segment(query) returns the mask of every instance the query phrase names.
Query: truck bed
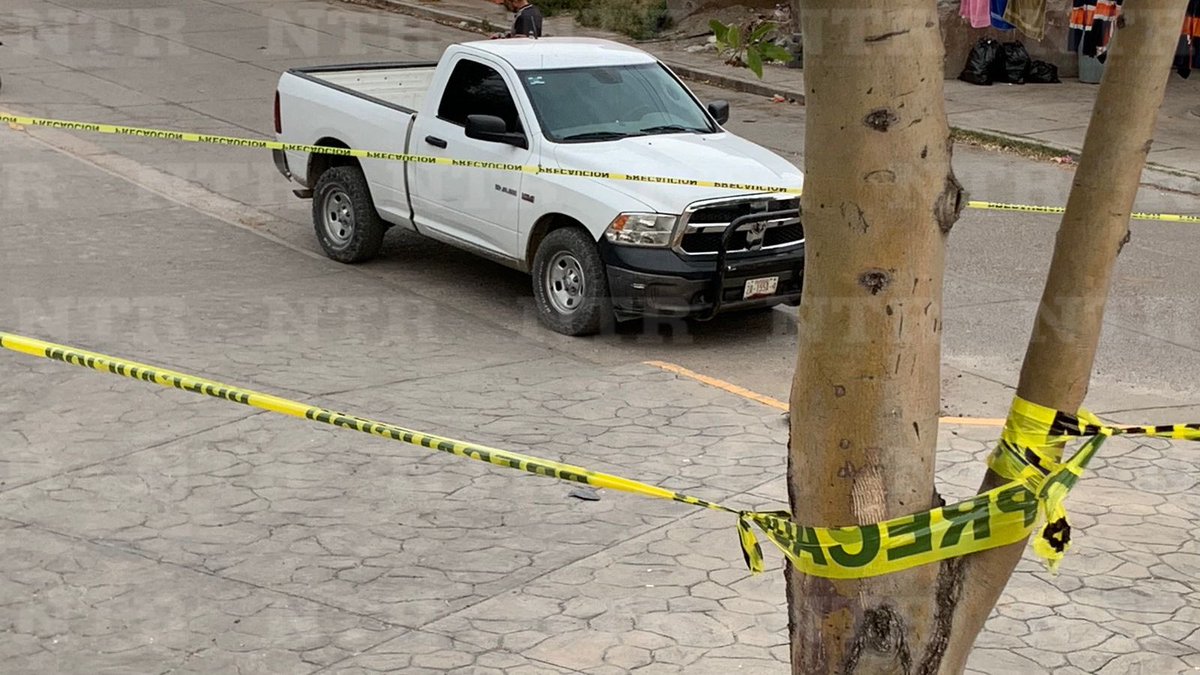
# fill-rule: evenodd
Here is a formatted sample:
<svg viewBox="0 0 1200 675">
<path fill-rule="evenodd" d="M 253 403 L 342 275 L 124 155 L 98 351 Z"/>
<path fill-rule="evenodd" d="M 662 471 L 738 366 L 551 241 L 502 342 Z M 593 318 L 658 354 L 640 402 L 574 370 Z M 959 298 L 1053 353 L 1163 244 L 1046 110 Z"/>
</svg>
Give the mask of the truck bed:
<svg viewBox="0 0 1200 675">
<path fill-rule="evenodd" d="M 409 112 L 415 112 L 420 106 L 431 84 L 437 63 L 379 63 L 292 69 L 291 73 L 361 97 L 376 101 Z"/>
</svg>

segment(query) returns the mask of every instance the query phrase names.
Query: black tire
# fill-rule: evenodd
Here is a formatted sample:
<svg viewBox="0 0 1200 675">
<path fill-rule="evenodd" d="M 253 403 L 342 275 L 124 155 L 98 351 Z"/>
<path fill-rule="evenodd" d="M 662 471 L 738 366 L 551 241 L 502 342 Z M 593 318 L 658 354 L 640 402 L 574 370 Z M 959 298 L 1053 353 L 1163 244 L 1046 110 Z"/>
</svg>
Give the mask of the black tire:
<svg viewBox="0 0 1200 675">
<path fill-rule="evenodd" d="M 594 334 L 614 322 L 605 266 L 600 257 L 595 240 L 583 228 L 569 227 L 553 231 L 541 242 L 535 255 L 532 268 L 533 292 L 540 320 L 549 328 L 564 335 L 581 336 Z"/>
<path fill-rule="evenodd" d="M 318 241 L 328 257 L 341 263 L 359 263 L 373 258 L 380 250 L 386 225 L 375 210 L 365 177 L 358 166 L 340 166 L 328 169 L 319 177 L 313 193 L 312 214 L 314 227 Z"/>
</svg>

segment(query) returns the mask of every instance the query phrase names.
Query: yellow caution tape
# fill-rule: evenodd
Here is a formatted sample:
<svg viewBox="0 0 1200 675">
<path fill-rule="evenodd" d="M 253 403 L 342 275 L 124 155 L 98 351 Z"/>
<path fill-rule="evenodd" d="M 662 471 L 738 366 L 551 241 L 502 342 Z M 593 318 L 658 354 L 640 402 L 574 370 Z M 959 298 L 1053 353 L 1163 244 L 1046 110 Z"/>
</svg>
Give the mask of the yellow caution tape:
<svg viewBox="0 0 1200 675">
<path fill-rule="evenodd" d="M 762 552 L 750 524 L 757 525 L 799 571 L 813 576 L 848 579 L 878 576 L 1019 541 L 1030 535 L 1039 512 L 1066 525 L 1060 504 L 1103 439 L 1120 433 L 1140 433 L 1175 438 L 1200 439 L 1200 425 L 1128 429 L 1098 426 L 1057 412 L 1048 426 L 1044 409 L 1018 401 L 1011 430 L 1007 430 L 994 467 L 1017 475 L 1010 483 L 959 503 L 874 524 L 833 528 L 797 525 L 785 511 L 762 512 L 739 510 L 660 487 L 567 464 L 455 440 L 265 394 L 153 366 L 29 338 L 0 332 L 0 348 L 204 395 L 265 410 L 366 433 L 462 457 L 543 476 L 698 506 L 736 515 L 739 539 L 747 565 L 755 573 L 763 571 Z M 1057 465 L 1053 449 L 1063 437 L 1094 434 L 1096 438 L 1065 464 Z M 1044 453 L 1034 461 L 1024 452 Z"/>
<path fill-rule="evenodd" d="M 1066 211 L 1064 207 L 1036 206 L 971 200 L 967 202 L 968 208 L 984 210 L 998 210 L 1002 211 L 1049 214 L 1062 214 Z M 1139 220 L 1173 222 L 1200 224 L 1200 216 L 1193 216 L 1189 215 L 1136 212 L 1130 214 L 1130 219 Z"/>
<path fill-rule="evenodd" d="M 679 185 L 752 192 L 801 194 L 801 187 L 717 181 L 547 167 L 534 165 L 468 160 L 413 154 L 351 149 L 175 131 L 0 114 L 0 121 L 14 128 L 32 126 L 185 142 L 210 144 L 257 149 L 290 151 L 392 161 L 400 161 L 458 167 L 632 182 Z M 980 201 L 968 201 L 967 208 L 1046 214 L 1062 214 L 1065 208 Z M 1132 213 L 1131 219 L 1200 224 L 1200 216 L 1175 214 Z"/>
<path fill-rule="evenodd" d="M 1063 503 L 1069 491 L 1078 481 L 1087 465 L 1106 439 L 1118 435 L 1139 435 L 1184 440 L 1200 440 L 1200 423 L 1150 427 L 1117 427 L 1106 424 L 1085 409 L 1073 415 L 1035 404 L 1017 397 L 1012 404 L 1000 441 L 988 460 L 989 467 L 1003 478 L 1021 483 L 1037 496 L 1041 529 L 1034 541 L 1034 552 L 1045 560 L 1050 570 L 1054 571 L 1070 546 L 1070 526 Z M 1063 449 L 1072 439 L 1092 437 L 1079 451 L 1066 462 L 1062 462 Z"/>
<path fill-rule="evenodd" d="M 801 188 L 794 186 L 778 186 L 608 172 L 567 169 L 508 163 L 468 160 L 412 154 L 351 149 L 185 132 L 38 118 L 0 114 L 0 121 L 14 127 L 31 126 L 177 141 L 269 150 L 278 150 L 354 157 L 364 159 L 374 159 L 492 170 L 661 184 L 681 185 L 753 192 L 768 192 L 800 194 Z"/>
</svg>

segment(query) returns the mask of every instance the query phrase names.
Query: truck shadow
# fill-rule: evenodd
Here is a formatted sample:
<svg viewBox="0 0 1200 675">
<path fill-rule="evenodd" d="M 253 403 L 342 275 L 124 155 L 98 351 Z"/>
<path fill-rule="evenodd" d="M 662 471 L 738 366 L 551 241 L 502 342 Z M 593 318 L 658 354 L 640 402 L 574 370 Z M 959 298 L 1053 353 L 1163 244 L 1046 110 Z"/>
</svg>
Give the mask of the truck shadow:
<svg viewBox="0 0 1200 675">
<path fill-rule="evenodd" d="M 538 324 L 529 275 L 520 272 L 442 243 L 406 232 L 393 231 L 388 233 L 381 256 L 370 265 L 393 275 L 404 286 L 484 320 L 527 334 L 538 330 L 546 332 L 546 337 L 574 341 L 581 340 L 557 335 Z M 708 321 L 671 317 L 646 317 L 613 325 L 597 336 L 583 339 L 614 343 L 643 343 L 647 345 L 694 346 L 698 348 L 716 347 L 728 343 L 763 343 L 794 340 L 797 330 L 796 309 L 791 307 L 724 313 Z"/>
</svg>

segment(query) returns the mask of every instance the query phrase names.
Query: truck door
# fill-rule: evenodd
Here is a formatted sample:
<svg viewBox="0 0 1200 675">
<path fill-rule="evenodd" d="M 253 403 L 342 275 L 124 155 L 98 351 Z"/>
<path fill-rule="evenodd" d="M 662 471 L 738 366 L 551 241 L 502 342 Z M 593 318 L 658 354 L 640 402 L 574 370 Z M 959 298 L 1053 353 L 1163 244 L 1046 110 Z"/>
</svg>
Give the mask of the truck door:
<svg viewBox="0 0 1200 675">
<path fill-rule="evenodd" d="M 410 146 L 413 153 L 471 161 L 523 165 L 532 163 L 534 140 L 513 96 L 513 83 L 508 82 L 500 69 L 469 56 L 461 56 L 454 63 L 436 111 L 427 111 L 417 117 Z M 412 179 L 411 196 L 418 229 L 433 230 L 510 258 L 518 258 L 518 210 L 521 203 L 522 173 L 515 171 L 448 166 L 414 162 L 410 166 Z M 509 133 L 524 133 L 529 148 L 521 148 L 510 144 L 467 138 L 465 130 L 468 115 L 490 115 L 503 119 Z"/>
</svg>

